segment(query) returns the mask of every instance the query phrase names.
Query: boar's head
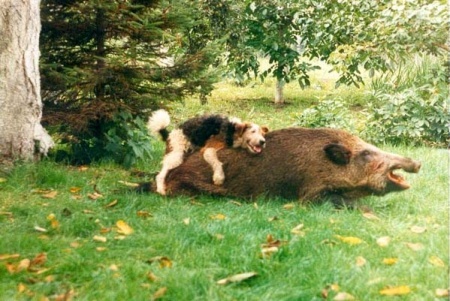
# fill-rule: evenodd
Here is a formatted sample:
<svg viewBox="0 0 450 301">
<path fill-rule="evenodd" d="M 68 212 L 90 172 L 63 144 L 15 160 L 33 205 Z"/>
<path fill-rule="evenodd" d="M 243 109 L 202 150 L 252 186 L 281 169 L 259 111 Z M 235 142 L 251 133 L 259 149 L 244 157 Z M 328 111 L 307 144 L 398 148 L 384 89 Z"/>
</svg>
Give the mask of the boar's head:
<svg viewBox="0 0 450 301">
<path fill-rule="evenodd" d="M 353 199 L 369 195 L 384 195 L 390 192 L 407 190 L 410 186 L 403 176 L 395 171 L 402 170 L 411 173 L 417 173 L 421 166 L 420 162 L 391 153 L 383 151 L 376 147 L 363 141 L 354 136 L 354 140 L 347 144 L 340 142 L 326 144 L 323 149 L 327 158 L 333 162 L 339 171 L 337 177 L 334 174 L 334 179 L 327 185 L 346 198 Z"/>
</svg>

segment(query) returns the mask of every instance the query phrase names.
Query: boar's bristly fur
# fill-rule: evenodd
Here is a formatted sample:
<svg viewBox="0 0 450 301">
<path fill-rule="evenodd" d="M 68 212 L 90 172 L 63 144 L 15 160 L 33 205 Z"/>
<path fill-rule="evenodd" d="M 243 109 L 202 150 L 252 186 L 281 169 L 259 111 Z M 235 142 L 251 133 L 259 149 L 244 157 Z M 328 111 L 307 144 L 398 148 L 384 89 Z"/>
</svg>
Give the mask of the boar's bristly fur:
<svg viewBox="0 0 450 301">
<path fill-rule="evenodd" d="M 394 173 L 398 168 L 410 172 L 419 172 L 420 163 L 411 159 L 383 151 L 346 131 L 334 129 L 287 128 L 270 132 L 266 135 L 267 145 L 265 151 L 256 156 L 242 150 L 234 149 L 223 149 L 218 154 L 226 175 L 226 180 L 223 186 L 214 185 L 211 180 L 211 170 L 198 152 L 188 157 L 184 163 L 169 174 L 166 180 L 168 195 L 205 193 L 215 195 L 225 195 L 246 198 L 252 198 L 260 195 L 277 196 L 305 201 L 312 201 L 327 198 L 337 201 L 350 201 L 370 195 L 383 195 L 390 192 L 404 190 L 410 187 L 402 176 Z"/>
</svg>

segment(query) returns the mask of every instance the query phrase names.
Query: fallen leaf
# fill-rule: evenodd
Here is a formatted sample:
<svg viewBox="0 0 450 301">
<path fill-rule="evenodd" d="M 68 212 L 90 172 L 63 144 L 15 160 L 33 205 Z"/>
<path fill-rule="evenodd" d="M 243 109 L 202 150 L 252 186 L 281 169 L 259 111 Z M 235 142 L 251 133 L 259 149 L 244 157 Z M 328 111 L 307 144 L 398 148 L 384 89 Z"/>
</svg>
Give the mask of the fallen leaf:
<svg viewBox="0 0 450 301">
<path fill-rule="evenodd" d="M 438 257 L 433 255 L 433 256 L 430 257 L 428 261 L 435 266 L 440 267 L 445 267 L 445 264 L 443 260 Z"/>
<path fill-rule="evenodd" d="M 212 215 L 210 217 L 211 219 L 216 220 L 225 220 L 226 218 L 226 216 L 222 214 L 218 213 L 220 214 Z"/>
<path fill-rule="evenodd" d="M 448 297 L 449 295 L 449 289 L 436 289 L 435 292 L 436 297 L 442 298 L 443 297 Z"/>
<path fill-rule="evenodd" d="M 343 242 L 346 243 L 350 245 L 355 245 L 360 244 L 364 241 L 359 238 L 355 237 L 353 237 L 349 236 L 349 237 L 337 235 L 334 236 Z"/>
<path fill-rule="evenodd" d="M 30 259 L 24 259 L 20 261 L 15 270 L 15 272 L 22 272 L 20 271 L 27 270 L 29 268 L 31 261 Z"/>
<path fill-rule="evenodd" d="M 145 211 L 137 211 L 137 216 L 143 218 L 147 218 L 152 216 L 149 212 Z"/>
<path fill-rule="evenodd" d="M 420 234 L 424 233 L 426 231 L 426 227 L 416 226 L 412 226 L 410 229 L 413 233 Z"/>
<path fill-rule="evenodd" d="M 254 201 L 253 206 L 255 209 L 259 209 L 259 207 L 257 203 L 255 202 Z"/>
<path fill-rule="evenodd" d="M 387 265 L 393 265 L 397 263 L 398 262 L 398 258 L 384 258 L 383 261 L 384 264 Z"/>
<path fill-rule="evenodd" d="M 230 203 L 235 205 L 238 206 L 242 206 L 242 203 L 232 200 L 228 202 L 230 202 Z"/>
<path fill-rule="evenodd" d="M 54 275 L 51 275 L 47 276 L 44 278 L 45 282 L 50 283 L 55 281 L 55 277 Z"/>
<path fill-rule="evenodd" d="M 117 230 L 117 231 L 119 234 L 128 235 L 132 234 L 134 231 L 125 221 L 121 220 L 120 220 L 116 222 Z"/>
<path fill-rule="evenodd" d="M 56 198 L 56 197 L 58 193 L 57 191 L 51 191 L 47 193 L 41 195 L 41 197 L 48 199 L 52 199 Z"/>
<path fill-rule="evenodd" d="M 137 183 L 133 183 L 125 181 L 121 181 L 119 180 L 118 182 L 128 187 L 139 187 L 139 184 Z"/>
<path fill-rule="evenodd" d="M 64 294 L 56 295 L 54 300 L 57 301 L 68 301 L 72 300 L 72 299 L 75 295 L 75 291 L 73 290 L 67 290 Z"/>
<path fill-rule="evenodd" d="M 101 252 L 105 251 L 108 249 L 105 247 L 96 247 L 96 251 Z"/>
<path fill-rule="evenodd" d="M 4 178 L 0 178 L 0 183 L 3 183 L 7 181 L 8 180 Z"/>
<path fill-rule="evenodd" d="M 106 242 L 107 240 L 107 238 L 103 236 L 95 235 L 93 238 L 94 241 L 101 242 Z"/>
<path fill-rule="evenodd" d="M 356 266 L 361 267 L 365 265 L 367 261 L 366 260 L 364 257 L 360 256 L 359 255 L 356 259 Z"/>
<path fill-rule="evenodd" d="M 223 240 L 224 239 L 224 235 L 222 234 L 215 234 L 214 237 L 218 240 Z"/>
<path fill-rule="evenodd" d="M 47 216 L 47 220 L 50 221 L 51 228 L 55 229 L 59 228 L 60 225 L 59 222 L 56 218 L 55 214 L 52 213 Z"/>
<path fill-rule="evenodd" d="M 116 200 L 118 199 L 114 200 L 106 205 L 105 204 L 105 208 L 110 208 L 116 206 L 118 204 L 118 200 Z"/>
<path fill-rule="evenodd" d="M 364 217 L 370 220 L 380 220 L 376 215 L 371 212 L 365 212 L 364 214 L 363 212 L 363 217 Z"/>
<path fill-rule="evenodd" d="M 147 279 L 152 282 L 156 282 L 158 279 L 158 278 L 154 273 L 150 272 L 147 274 Z"/>
<path fill-rule="evenodd" d="M 45 263 L 47 260 L 47 254 L 45 253 L 41 253 L 37 255 L 36 255 L 30 263 L 30 266 L 39 266 L 45 264 Z"/>
<path fill-rule="evenodd" d="M 153 294 L 153 300 L 156 300 L 164 296 L 167 291 L 167 287 L 163 287 L 159 289 Z"/>
<path fill-rule="evenodd" d="M 34 229 L 39 232 L 46 232 L 48 231 L 44 228 L 37 226 L 35 226 Z"/>
<path fill-rule="evenodd" d="M 283 205 L 283 208 L 287 210 L 291 210 L 291 209 L 295 208 L 295 204 L 294 203 L 291 203 Z"/>
<path fill-rule="evenodd" d="M 261 249 L 261 253 L 263 258 L 268 258 L 275 253 L 278 252 L 279 248 L 275 246 L 271 246 L 273 247 L 264 247 Z"/>
<path fill-rule="evenodd" d="M 114 271 L 118 271 L 119 269 L 117 265 L 115 264 L 113 264 L 109 266 L 109 270 Z"/>
<path fill-rule="evenodd" d="M 79 166 L 78 169 L 78 171 L 86 171 L 90 168 L 87 166 Z"/>
<path fill-rule="evenodd" d="M 381 247 L 387 247 L 389 245 L 391 238 L 388 236 L 384 236 L 377 239 L 377 244 Z"/>
<path fill-rule="evenodd" d="M 414 251 L 418 251 L 423 249 L 424 247 L 424 245 L 420 243 L 406 243 L 407 246 Z"/>
<path fill-rule="evenodd" d="M 73 194 L 75 194 L 81 191 L 81 188 L 79 187 L 70 187 L 69 191 Z"/>
<path fill-rule="evenodd" d="M 293 234 L 303 236 L 305 235 L 305 232 L 303 231 L 302 230 L 304 226 L 304 224 L 300 224 L 296 226 L 290 231 Z"/>
<path fill-rule="evenodd" d="M 184 217 L 183 222 L 185 225 L 189 225 L 190 223 L 190 218 L 185 218 Z"/>
<path fill-rule="evenodd" d="M 96 200 L 103 197 L 103 195 L 99 193 L 95 192 L 91 193 L 89 193 L 87 194 L 88 198 L 92 200 Z"/>
<path fill-rule="evenodd" d="M 147 262 L 151 264 L 151 263 L 158 262 L 161 269 L 162 268 L 168 268 L 172 267 L 172 262 L 168 257 L 164 256 L 155 256 L 157 257 L 150 258 Z"/>
<path fill-rule="evenodd" d="M 348 293 L 344 292 L 339 292 L 333 299 L 333 300 L 338 301 L 344 301 L 351 300 L 355 300 L 355 297 Z"/>
<path fill-rule="evenodd" d="M 268 221 L 271 222 L 275 221 L 279 219 L 277 216 L 272 217 L 268 218 Z"/>
<path fill-rule="evenodd" d="M 95 212 L 91 210 L 86 209 L 82 211 L 84 214 L 91 214 L 95 213 Z"/>
<path fill-rule="evenodd" d="M 80 243 L 76 241 L 72 242 L 71 241 L 70 246 L 73 248 L 77 248 L 81 247 L 81 243 Z"/>
<path fill-rule="evenodd" d="M 381 295 L 392 296 L 397 296 L 409 294 L 411 291 L 410 287 L 405 285 L 404 286 L 392 287 L 386 288 L 382 290 L 379 292 Z"/>
<path fill-rule="evenodd" d="M 20 254 L 16 254 L 18 253 L 14 254 L 0 254 L 0 260 L 15 259 L 20 257 Z"/>
<path fill-rule="evenodd" d="M 19 283 L 17 289 L 18 293 L 22 293 L 26 291 L 27 289 L 26 285 L 22 283 Z"/>
<path fill-rule="evenodd" d="M 217 284 L 224 285 L 230 283 L 242 282 L 243 281 L 254 277 L 258 274 L 255 272 L 245 272 L 247 273 L 242 273 L 233 275 L 223 279 L 217 281 Z"/>
</svg>

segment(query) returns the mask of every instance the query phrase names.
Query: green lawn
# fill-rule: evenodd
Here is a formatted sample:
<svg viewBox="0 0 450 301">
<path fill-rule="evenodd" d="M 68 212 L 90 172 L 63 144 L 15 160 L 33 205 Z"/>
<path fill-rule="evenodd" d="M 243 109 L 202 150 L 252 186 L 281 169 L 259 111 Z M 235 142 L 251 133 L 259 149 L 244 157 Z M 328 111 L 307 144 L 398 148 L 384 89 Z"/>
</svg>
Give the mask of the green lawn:
<svg viewBox="0 0 450 301">
<path fill-rule="evenodd" d="M 423 162 L 420 173 L 406 176 L 413 187 L 407 191 L 382 197 L 371 197 L 361 200 L 361 204 L 371 208 L 371 213 L 345 209 L 337 210 L 329 204 L 302 206 L 289 200 L 261 198 L 249 201 L 230 198 L 215 198 L 207 196 L 167 198 L 152 194 L 138 194 L 119 181 L 138 182 L 149 179 L 149 173 L 157 172 L 163 149 L 159 142 L 153 158 L 136 169 L 148 173 L 143 176 L 108 163 L 99 164 L 83 168 L 61 165 L 46 161 L 36 164 L 21 164 L 8 175 L 0 175 L 0 223 L 2 230 L 0 245 L 0 300 L 153 300 L 334 300 L 433 300 L 443 300 L 441 290 L 449 288 L 449 272 L 448 151 L 440 149 L 400 147 L 381 147 Z M 207 105 L 201 108 L 195 99 L 172 107 L 175 122 L 202 111 L 224 112 L 279 128 L 293 124 L 296 116 L 305 107 L 330 93 L 343 97 L 353 95 L 356 103 L 365 97 L 360 88 L 330 92 L 310 89 L 289 94 L 289 105 L 278 107 L 270 104 L 271 85 L 259 84 L 253 88 L 232 88 L 227 84 L 220 84 Z M 241 282 L 218 284 L 219 280 L 244 272 L 253 272 L 257 275 Z M 402 296 L 392 297 L 381 293 L 392 293 L 389 287 Z"/>
</svg>

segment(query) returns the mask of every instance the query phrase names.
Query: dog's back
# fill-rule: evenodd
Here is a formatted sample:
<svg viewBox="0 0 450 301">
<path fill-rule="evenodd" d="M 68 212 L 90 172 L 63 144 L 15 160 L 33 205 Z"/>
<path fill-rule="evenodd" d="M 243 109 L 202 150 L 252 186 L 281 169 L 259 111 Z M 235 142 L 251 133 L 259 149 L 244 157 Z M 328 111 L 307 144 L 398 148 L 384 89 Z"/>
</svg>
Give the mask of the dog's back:
<svg viewBox="0 0 450 301">
<path fill-rule="evenodd" d="M 225 134 L 227 128 L 230 123 L 228 119 L 220 115 L 206 115 L 204 116 L 192 118 L 183 123 L 180 127 L 182 129 L 183 133 L 192 144 L 199 147 L 203 147 L 207 141 L 210 137 L 223 133 Z"/>
</svg>

